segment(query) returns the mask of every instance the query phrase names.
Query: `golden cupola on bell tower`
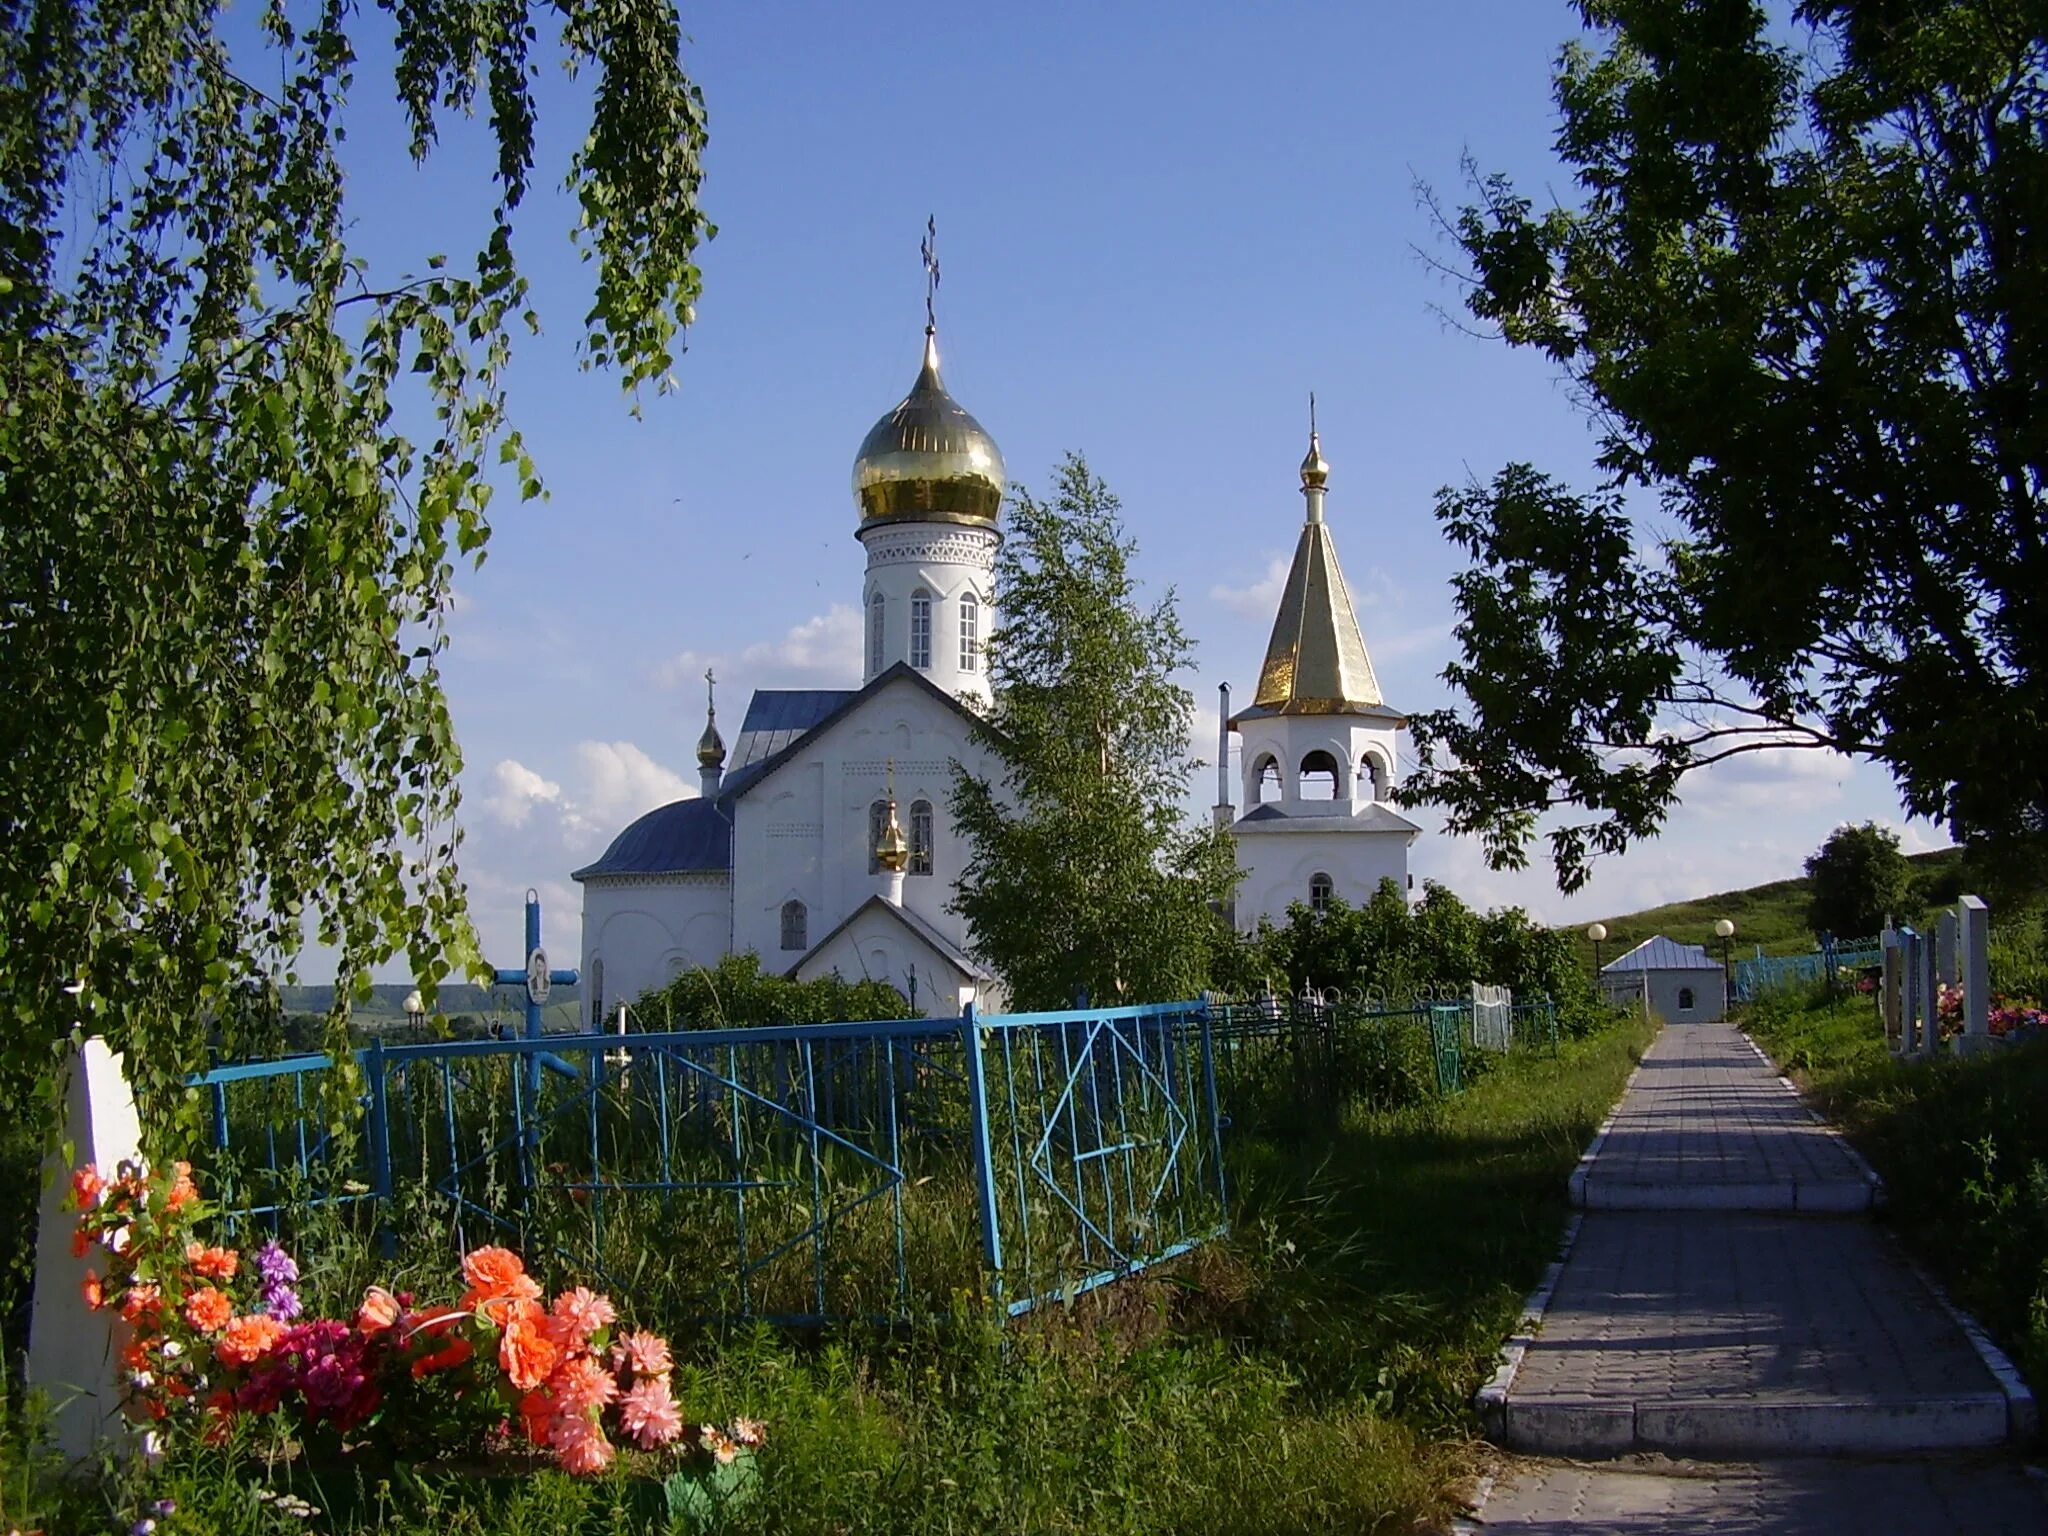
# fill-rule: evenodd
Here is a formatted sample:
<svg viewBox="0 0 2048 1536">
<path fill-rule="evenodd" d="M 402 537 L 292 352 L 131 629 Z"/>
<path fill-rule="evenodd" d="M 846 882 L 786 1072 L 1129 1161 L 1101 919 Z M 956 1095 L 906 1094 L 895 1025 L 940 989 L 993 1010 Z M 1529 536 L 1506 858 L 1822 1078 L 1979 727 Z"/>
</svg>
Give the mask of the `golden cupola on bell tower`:
<svg viewBox="0 0 2048 1536">
<path fill-rule="evenodd" d="M 1007 488 L 1003 460 L 994 438 L 948 393 L 940 374 L 935 312 L 938 277 L 934 226 L 929 223 L 921 250 L 927 274 L 923 362 L 910 392 L 866 433 L 853 465 L 852 486 L 860 514 L 856 534 L 868 553 L 861 608 L 864 682 L 872 682 L 895 666 L 906 665 L 958 699 L 988 700 L 986 641 L 995 626 L 994 566 L 1000 543 L 999 512 Z"/>
</svg>

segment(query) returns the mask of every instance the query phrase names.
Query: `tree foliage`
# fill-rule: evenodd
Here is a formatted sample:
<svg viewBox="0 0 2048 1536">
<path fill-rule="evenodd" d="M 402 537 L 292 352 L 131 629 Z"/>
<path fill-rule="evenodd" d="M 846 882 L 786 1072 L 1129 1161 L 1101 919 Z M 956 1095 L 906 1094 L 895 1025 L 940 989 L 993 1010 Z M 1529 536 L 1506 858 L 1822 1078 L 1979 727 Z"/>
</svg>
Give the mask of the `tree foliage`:
<svg viewBox="0 0 2048 1536">
<path fill-rule="evenodd" d="M 455 568 L 483 560 L 495 456 L 528 497 L 541 485 L 508 416 L 503 381 L 514 328 L 537 325 L 513 251 L 513 218 L 535 175 L 535 83 L 543 56 L 592 73 L 590 126 L 566 171 L 594 281 L 584 353 L 634 387 L 666 377 L 696 290 L 702 101 L 681 70 L 674 0 L 386 0 L 383 16 L 334 0 L 299 8 L 271 0 L 228 30 L 218 0 L 14 0 L 0 8 L 0 668 L 8 686 L 10 746 L 0 762 L 0 1091 L 11 1096 L 78 1017 L 125 1049 L 147 1109 L 160 1109 L 234 989 L 314 937 L 340 952 L 339 997 L 399 951 L 425 980 L 475 961 L 455 867 L 458 752 L 437 667 Z M 387 279 L 354 255 L 342 150 L 359 43 L 381 30 L 415 158 L 425 158 L 446 118 L 487 112 L 495 154 L 495 207 L 466 263 L 419 251 L 414 273 Z"/>
<path fill-rule="evenodd" d="M 1324 911 L 1294 902 L 1284 924 L 1261 923 L 1257 931 L 1240 939 L 1234 954 L 1217 966 L 1217 981 L 1241 995 L 1268 988 L 1295 997 L 1308 990 L 1376 989 L 1396 1006 L 1435 990 L 1464 987 L 1473 982 L 1513 988 L 1518 1002 L 1546 996 L 1559 1004 L 1567 1026 L 1585 1028 L 1599 1013 L 1590 978 L 1568 933 L 1536 925 L 1520 907 L 1476 912 L 1445 886 L 1426 881 L 1423 898 L 1411 905 L 1395 882 L 1385 879 L 1365 906 L 1353 907 L 1333 895 Z"/>
<path fill-rule="evenodd" d="M 1193 660 L 1171 591 L 1146 608 L 1130 568 L 1137 549 L 1120 527 L 1118 500 L 1076 454 L 1062 461 L 1049 500 L 1013 491 L 997 573 L 1002 618 L 989 643 L 992 708 L 982 732 L 1002 769 L 987 781 L 956 767 L 952 813 L 971 850 L 955 901 L 973 928 L 975 951 L 1001 975 L 1017 1008 L 1067 1007 L 1083 992 L 1104 1006 L 1192 997 L 1205 983 L 1215 910 L 1236 879 L 1234 847 L 1225 833 L 1185 825 L 1182 803 L 1195 765 L 1188 747 L 1194 700 L 1176 678 Z"/>
<path fill-rule="evenodd" d="M 1860 938 L 1877 933 L 1892 916 L 1904 920 L 1916 903 L 1913 867 L 1901 850 L 1898 834 L 1869 822 L 1838 827 L 1803 866 L 1811 884 L 1807 920 L 1814 933 L 1829 933 L 1840 939 Z"/>
<path fill-rule="evenodd" d="M 1552 806 L 1588 813 L 1548 826 L 1561 887 L 1582 885 L 1590 859 L 1659 830 L 1687 773 L 1743 753 L 1828 748 L 1883 764 L 1913 814 L 1945 820 L 1958 838 L 2037 833 L 2048 819 L 2048 543 L 2043 543 L 2048 460 L 2048 75 L 2042 9 L 2026 0 L 1804 0 L 1787 35 L 1754 0 L 1582 0 L 1594 44 L 1567 47 L 1557 76 L 1560 157 L 1577 173 L 1578 204 L 1540 211 L 1504 177 L 1475 178 L 1477 201 L 1449 220 L 1473 317 L 1565 369 L 1598 428 L 1604 487 L 1586 496 L 1524 464 L 1439 498 L 1439 519 L 1475 562 L 1458 586 L 1461 708 L 1416 720 L 1425 767 L 1405 787 L 1409 799 L 1445 805 L 1452 829 L 1479 833 L 1496 865 L 1520 866 Z M 1653 505 L 1671 536 L 1660 544 L 1630 514 Z"/>
<path fill-rule="evenodd" d="M 634 1005 L 637 1026 L 643 1029 L 726 1028 L 904 1018 L 909 1010 L 904 996 L 888 983 L 868 978 L 852 983 L 836 975 L 805 981 L 764 972 L 759 955 L 748 952 L 723 957 L 714 967 L 681 970 L 668 985 L 647 992 Z"/>
</svg>

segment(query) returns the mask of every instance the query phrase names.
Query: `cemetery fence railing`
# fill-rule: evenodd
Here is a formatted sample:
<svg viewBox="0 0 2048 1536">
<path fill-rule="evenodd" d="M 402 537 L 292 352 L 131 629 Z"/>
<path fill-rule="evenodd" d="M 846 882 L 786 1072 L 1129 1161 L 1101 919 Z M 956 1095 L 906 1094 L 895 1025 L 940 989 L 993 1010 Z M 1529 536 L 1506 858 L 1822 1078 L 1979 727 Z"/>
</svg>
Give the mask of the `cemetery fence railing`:
<svg viewBox="0 0 2048 1536">
<path fill-rule="evenodd" d="M 1013 1316 L 1149 1268 L 1227 1230 L 1215 1035 L 1208 1007 L 1186 1003 L 1151 1006 L 931 1019 L 397 1044 L 372 1043 L 354 1054 L 363 1082 L 348 1135 L 329 1135 L 320 1080 L 334 1065 L 320 1054 L 219 1067 L 190 1079 L 209 1101 L 211 1178 L 229 1223 L 284 1226 L 312 1207 L 350 1214 L 390 1241 L 406 1203 L 424 1199 L 463 1247 L 499 1240 L 555 1256 L 625 1294 L 659 1283 L 680 1287 L 697 1315 L 807 1324 L 857 1317 L 897 1321 L 967 1288 Z"/>
</svg>

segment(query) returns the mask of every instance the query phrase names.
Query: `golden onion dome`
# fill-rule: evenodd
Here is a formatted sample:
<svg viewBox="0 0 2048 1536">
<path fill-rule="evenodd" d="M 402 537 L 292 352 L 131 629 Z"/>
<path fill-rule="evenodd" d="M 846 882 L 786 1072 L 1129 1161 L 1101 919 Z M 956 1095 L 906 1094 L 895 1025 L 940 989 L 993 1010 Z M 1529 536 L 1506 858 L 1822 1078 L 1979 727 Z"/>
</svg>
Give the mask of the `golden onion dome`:
<svg viewBox="0 0 2048 1536">
<path fill-rule="evenodd" d="M 928 326 L 922 369 L 908 396 L 874 426 L 862 443 L 853 469 L 853 487 L 864 527 L 893 522 L 950 522 L 986 526 L 995 524 L 1006 485 L 1002 457 L 993 438 L 946 392 L 940 377 L 935 335 Z"/>
<path fill-rule="evenodd" d="M 907 868 L 910 850 L 909 845 L 898 820 L 896 803 L 892 795 L 888 802 L 886 822 L 876 843 L 874 852 L 877 863 L 884 869 L 892 873 L 900 872 Z"/>
<path fill-rule="evenodd" d="M 1318 436 L 1312 428 L 1309 449 L 1300 467 L 1300 476 L 1304 489 L 1326 489 L 1329 476 L 1329 466 L 1322 456 Z"/>
</svg>

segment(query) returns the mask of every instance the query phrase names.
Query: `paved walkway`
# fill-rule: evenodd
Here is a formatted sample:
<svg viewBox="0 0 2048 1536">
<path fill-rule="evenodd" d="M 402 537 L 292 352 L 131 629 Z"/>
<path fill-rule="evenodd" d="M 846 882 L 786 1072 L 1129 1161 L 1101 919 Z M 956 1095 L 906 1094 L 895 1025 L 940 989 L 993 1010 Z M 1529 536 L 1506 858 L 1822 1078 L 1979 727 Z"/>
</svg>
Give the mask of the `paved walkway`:
<svg viewBox="0 0 2048 1536">
<path fill-rule="evenodd" d="M 1851 1147 L 1815 1119 L 1746 1036 L 1726 1024 L 1667 1027 L 1572 1183 L 1585 1212 L 1567 1255 L 1536 1302 L 1542 1319 L 1508 1350 L 1509 1365 L 1481 1398 L 1496 1438 L 1515 1450 L 1560 1457 L 1639 1458 L 1590 1466 L 1523 1463 L 1493 1491 L 1478 1519 L 1484 1529 L 1603 1531 L 2048 1530 L 2048 1490 L 2015 1465 L 1995 1459 L 2006 1442 L 2031 1433 L 2032 1401 L 2010 1375 L 1865 1214 L 1882 1189 Z M 1639 1461 L 1644 1453 L 1704 1459 L 1708 1464 Z M 1947 1458 L 1854 1463 L 1815 1457 Z M 1967 1469 L 1954 1456 L 1994 1457 Z"/>
</svg>

